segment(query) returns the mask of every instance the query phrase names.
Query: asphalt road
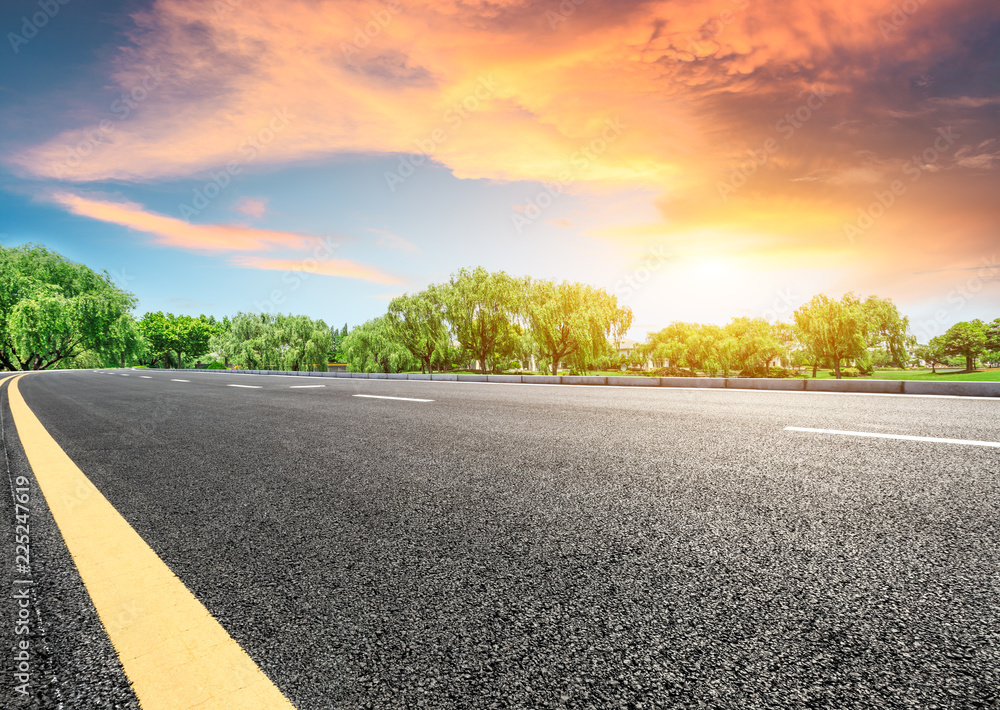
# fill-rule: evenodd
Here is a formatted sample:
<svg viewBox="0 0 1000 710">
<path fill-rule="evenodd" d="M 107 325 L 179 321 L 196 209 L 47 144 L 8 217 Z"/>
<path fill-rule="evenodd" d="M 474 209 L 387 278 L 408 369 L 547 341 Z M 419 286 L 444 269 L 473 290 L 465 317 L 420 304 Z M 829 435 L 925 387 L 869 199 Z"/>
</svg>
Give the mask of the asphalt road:
<svg viewBox="0 0 1000 710">
<path fill-rule="evenodd" d="M 19 381 L 26 402 L 63 449 L 291 701 L 301 708 L 1000 708 L 1000 448 L 785 431 L 788 426 L 1000 442 L 1000 401 L 988 399 L 332 379 L 126 371 L 33 374 Z M 38 490 L 31 511 L 37 629 L 45 633 L 28 700 L 6 687 L 2 707 L 138 707 Z M 27 471 L 4 398 L 5 449 L 12 477 Z M 11 585 L 12 526 L 5 523 L 5 589 Z M 14 607 L 6 604 L 0 634 L 9 649 Z M 5 521 L 12 518 L 12 501 L 4 497 Z"/>
</svg>

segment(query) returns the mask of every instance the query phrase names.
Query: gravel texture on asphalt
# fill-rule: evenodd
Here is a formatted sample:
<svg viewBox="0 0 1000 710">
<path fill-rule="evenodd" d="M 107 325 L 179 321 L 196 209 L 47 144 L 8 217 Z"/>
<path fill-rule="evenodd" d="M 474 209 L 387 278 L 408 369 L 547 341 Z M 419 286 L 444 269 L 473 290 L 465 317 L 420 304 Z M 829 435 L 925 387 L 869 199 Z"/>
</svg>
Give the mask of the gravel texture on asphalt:
<svg viewBox="0 0 1000 710">
<path fill-rule="evenodd" d="M 178 384 L 165 372 L 148 379 L 89 372 L 25 377 L 20 388 L 32 409 L 63 448 L 286 695 L 300 708 L 995 708 L 1000 706 L 1000 542 L 997 449 L 785 432 L 794 426 L 1000 441 L 999 401 L 800 393 L 532 386 L 372 380 L 325 380 L 321 389 L 290 389 L 293 378 L 195 375 Z M 59 667 L 105 641 L 89 622 L 73 566 L 58 562 L 54 542 L 51 560 L 37 574 L 59 595 L 44 612 L 80 625 L 59 639 Z M 114 675 L 84 664 L 71 672 L 81 699 Z M 433 399 L 419 402 L 356 398 L 352 393 Z M 234 382 L 263 389 L 228 388 Z"/>
<path fill-rule="evenodd" d="M 0 617 L 0 636 L 4 650 L 1 708 L 50 710 L 63 707 L 69 708 L 138 710 L 139 706 L 124 674 L 113 647 L 104 630 L 27 462 L 8 408 L 7 377 L 0 395 L 5 458 L 0 459 L 4 492 L 2 496 L 4 563 L 0 576 L 5 602 Z M 28 517 L 30 544 L 30 574 L 15 573 L 14 559 L 16 519 L 10 481 L 16 481 L 20 475 L 29 479 Z M 12 596 L 29 589 L 31 608 L 27 634 L 19 634 L 15 623 L 19 608 Z M 23 693 L 16 690 L 23 679 L 14 679 L 15 654 L 22 650 L 16 644 L 28 640 L 28 681 Z M 15 580 L 31 580 L 32 585 L 14 584 Z"/>
</svg>

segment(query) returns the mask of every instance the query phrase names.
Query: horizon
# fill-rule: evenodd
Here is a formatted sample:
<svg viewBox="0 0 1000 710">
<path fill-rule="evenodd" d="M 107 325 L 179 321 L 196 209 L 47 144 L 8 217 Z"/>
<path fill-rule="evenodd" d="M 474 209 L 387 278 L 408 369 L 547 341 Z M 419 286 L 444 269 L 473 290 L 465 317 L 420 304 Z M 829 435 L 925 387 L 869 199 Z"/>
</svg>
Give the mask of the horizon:
<svg viewBox="0 0 1000 710">
<path fill-rule="evenodd" d="M 1000 7 L 985 1 L 820 3 L 731 0 L 688 4 L 510 0 L 496 3 L 367 2 L 218 2 L 117 0 L 96 11 L 80 3 L 46 5 L 35 0 L 5 6 L 0 116 L 5 126 L 0 171 L 0 207 L 8 217 L 0 238 L 5 247 L 36 242 L 110 276 L 139 299 L 137 310 L 226 316 L 241 311 L 291 312 L 353 326 L 384 313 L 390 297 L 441 282 L 462 266 L 603 287 L 636 313 L 629 337 L 637 340 L 675 320 L 722 324 L 740 315 L 785 321 L 815 293 L 874 295 L 893 299 L 922 343 L 959 321 L 996 319 L 1000 183 Z"/>
</svg>

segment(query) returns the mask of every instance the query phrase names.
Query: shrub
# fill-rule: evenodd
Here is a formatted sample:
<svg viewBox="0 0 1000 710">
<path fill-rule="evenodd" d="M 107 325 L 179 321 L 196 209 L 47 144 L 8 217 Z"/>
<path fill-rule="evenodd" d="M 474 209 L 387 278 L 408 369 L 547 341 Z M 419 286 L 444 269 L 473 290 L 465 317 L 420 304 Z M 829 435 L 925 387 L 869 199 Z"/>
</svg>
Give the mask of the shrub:
<svg viewBox="0 0 1000 710">
<path fill-rule="evenodd" d="M 780 367 L 757 367 L 755 368 L 748 368 L 741 371 L 738 376 L 742 378 L 787 378 L 796 376 L 797 372 Z"/>
<path fill-rule="evenodd" d="M 218 362 L 211 362 L 206 365 L 204 369 L 219 369 L 223 370 L 227 369 L 224 363 Z"/>
<path fill-rule="evenodd" d="M 653 371 L 649 374 L 653 376 L 662 377 L 695 377 L 698 375 L 693 371 L 677 367 L 664 367 Z"/>
<path fill-rule="evenodd" d="M 859 369 L 851 367 L 847 368 L 842 368 L 841 373 L 842 377 L 849 378 L 859 377 L 861 373 Z"/>
</svg>

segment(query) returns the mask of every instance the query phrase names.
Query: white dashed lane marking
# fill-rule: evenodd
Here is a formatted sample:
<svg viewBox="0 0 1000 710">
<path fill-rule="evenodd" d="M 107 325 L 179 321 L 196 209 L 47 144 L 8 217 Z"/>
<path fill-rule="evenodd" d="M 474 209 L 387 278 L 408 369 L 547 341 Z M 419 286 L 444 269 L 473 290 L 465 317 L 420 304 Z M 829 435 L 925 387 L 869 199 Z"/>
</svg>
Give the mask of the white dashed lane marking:
<svg viewBox="0 0 1000 710">
<path fill-rule="evenodd" d="M 420 402 L 432 402 L 435 400 L 427 399 L 408 398 L 402 397 L 381 396 L 375 395 L 355 394 L 354 397 L 371 398 L 393 400 L 407 401 Z"/>
<path fill-rule="evenodd" d="M 972 440 L 905 435 L 862 432 L 795 427 L 785 427 L 785 431 L 790 431 L 860 437 L 916 441 L 962 445 L 990 447 L 1000 448 L 1000 442 L 993 442 Z"/>
</svg>

